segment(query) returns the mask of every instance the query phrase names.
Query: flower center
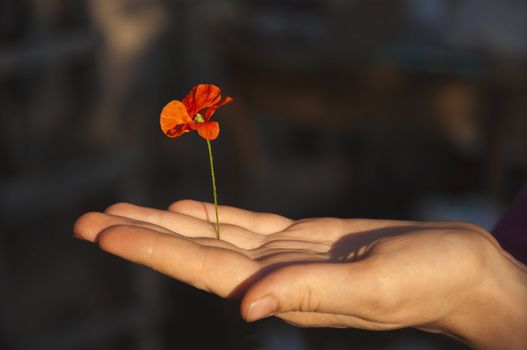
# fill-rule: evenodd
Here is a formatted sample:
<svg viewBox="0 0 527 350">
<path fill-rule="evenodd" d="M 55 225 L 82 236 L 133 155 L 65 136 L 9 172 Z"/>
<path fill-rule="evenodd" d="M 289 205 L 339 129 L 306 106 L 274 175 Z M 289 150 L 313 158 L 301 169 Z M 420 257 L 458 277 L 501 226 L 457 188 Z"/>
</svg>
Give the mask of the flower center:
<svg viewBox="0 0 527 350">
<path fill-rule="evenodd" d="M 195 116 L 194 121 L 195 119 L 195 122 L 201 123 L 205 122 L 205 120 L 203 116 L 199 113 L 198 112 Z"/>
</svg>

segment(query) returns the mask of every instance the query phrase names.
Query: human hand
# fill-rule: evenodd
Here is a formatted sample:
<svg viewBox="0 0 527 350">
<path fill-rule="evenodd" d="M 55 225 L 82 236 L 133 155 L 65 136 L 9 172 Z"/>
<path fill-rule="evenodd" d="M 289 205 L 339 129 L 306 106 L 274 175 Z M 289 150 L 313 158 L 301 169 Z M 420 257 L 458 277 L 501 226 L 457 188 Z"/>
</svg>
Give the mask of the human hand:
<svg viewBox="0 0 527 350">
<path fill-rule="evenodd" d="M 350 327 L 379 330 L 413 327 L 434 332 L 442 332 L 459 338 L 475 346 L 504 349 L 508 343 L 514 349 L 515 343 L 510 340 L 511 329 L 525 329 L 526 294 L 525 267 L 503 252 L 492 236 L 479 227 L 464 223 L 322 218 L 295 221 L 274 214 L 256 213 L 232 207 L 220 206 L 221 240 L 215 239 L 213 205 L 186 200 L 173 203 L 167 211 L 140 207 L 124 203 L 113 205 L 103 213 L 87 213 L 77 220 L 74 231 L 77 236 L 99 244 L 102 249 L 134 262 L 143 264 L 179 280 L 223 297 L 243 296 L 240 312 L 246 320 L 252 321 L 273 315 L 298 326 Z"/>
</svg>

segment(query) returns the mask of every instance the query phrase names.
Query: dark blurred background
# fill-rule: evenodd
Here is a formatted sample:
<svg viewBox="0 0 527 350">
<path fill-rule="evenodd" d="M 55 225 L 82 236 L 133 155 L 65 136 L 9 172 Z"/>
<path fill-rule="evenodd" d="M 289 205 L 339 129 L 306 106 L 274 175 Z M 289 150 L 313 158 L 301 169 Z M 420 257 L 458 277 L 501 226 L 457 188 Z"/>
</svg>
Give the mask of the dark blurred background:
<svg viewBox="0 0 527 350">
<path fill-rule="evenodd" d="M 181 198 L 212 200 L 206 145 L 197 135 L 187 135 L 175 141 L 162 136 L 159 127 L 159 111 L 170 99 L 181 99 L 197 83 L 214 82 L 236 101 L 216 112 L 222 128 L 219 139 L 213 143 L 220 203 L 283 214 L 295 218 L 314 216 L 466 220 L 491 229 L 527 177 L 527 3 L 522 0 L 491 1 L 487 0 L 267 0 L 46 0 L 0 0 L 0 349 L 9 349 L 361 349 L 465 349 L 462 345 L 443 336 L 408 330 L 392 332 L 295 328 L 275 319 L 247 325 L 239 317 L 238 302 L 221 299 L 99 251 L 95 246 L 72 238 L 72 223 L 83 212 L 102 209 L 118 200 L 162 208 Z"/>
</svg>

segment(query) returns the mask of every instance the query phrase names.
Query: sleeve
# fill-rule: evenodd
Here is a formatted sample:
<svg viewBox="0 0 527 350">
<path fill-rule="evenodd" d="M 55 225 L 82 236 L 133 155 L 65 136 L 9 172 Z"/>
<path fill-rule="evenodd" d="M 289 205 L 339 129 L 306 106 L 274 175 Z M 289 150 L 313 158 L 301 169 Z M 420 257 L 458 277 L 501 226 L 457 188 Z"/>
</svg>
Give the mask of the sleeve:
<svg viewBox="0 0 527 350">
<path fill-rule="evenodd" d="M 520 192 L 513 201 L 511 206 L 499 221 L 495 228 L 492 231 L 492 233 L 501 245 L 501 246 L 518 260 L 527 265 L 527 184 L 525 184 Z"/>
</svg>

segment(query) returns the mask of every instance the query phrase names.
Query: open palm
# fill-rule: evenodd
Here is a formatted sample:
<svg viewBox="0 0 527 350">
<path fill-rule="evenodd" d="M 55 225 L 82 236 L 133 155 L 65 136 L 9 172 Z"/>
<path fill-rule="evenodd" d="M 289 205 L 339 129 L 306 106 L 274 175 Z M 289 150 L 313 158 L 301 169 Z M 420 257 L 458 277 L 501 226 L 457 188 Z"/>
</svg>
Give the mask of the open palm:
<svg viewBox="0 0 527 350">
<path fill-rule="evenodd" d="M 77 220 L 74 230 L 77 236 L 99 244 L 102 249 L 134 262 L 143 264 L 179 280 L 223 297 L 243 297 L 241 308 L 242 316 L 250 321 L 274 315 L 294 324 L 304 326 L 352 327 L 368 329 L 393 329 L 411 326 L 438 332 L 440 321 L 449 317 L 452 312 L 473 303 L 475 289 L 486 277 L 486 252 L 497 247 L 491 235 L 478 227 L 462 223 L 394 221 L 386 220 L 319 218 L 294 221 L 276 214 L 258 213 L 225 206 L 219 207 L 221 240 L 215 239 L 214 207 L 207 203 L 184 200 L 173 203 L 166 211 L 121 203 L 111 206 L 103 213 L 87 213 Z"/>
</svg>

